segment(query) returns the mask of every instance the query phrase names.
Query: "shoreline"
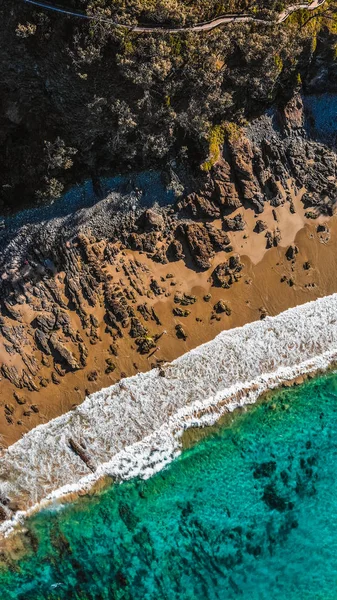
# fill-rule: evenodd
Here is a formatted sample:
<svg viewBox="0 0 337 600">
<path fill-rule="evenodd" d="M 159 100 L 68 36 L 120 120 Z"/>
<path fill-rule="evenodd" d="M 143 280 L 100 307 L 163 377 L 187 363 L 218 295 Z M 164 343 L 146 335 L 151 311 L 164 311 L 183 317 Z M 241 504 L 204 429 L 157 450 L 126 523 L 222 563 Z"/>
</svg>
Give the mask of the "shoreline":
<svg viewBox="0 0 337 600">
<path fill-rule="evenodd" d="M 101 200 L 83 208 L 78 188 L 69 194 L 69 203 L 61 200 L 30 217 L 24 212 L 8 229 L 1 232 L 0 286 L 3 300 L 0 307 L 0 446 L 3 451 L 35 427 L 79 406 L 89 395 L 137 373 L 141 373 L 173 360 L 226 330 L 282 312 L 288 308 L 337 292 L 335 274 L 337 267 L 337 220 L 333 208 L 324 198 L 335 190 L 335 175 L 329 149 L 305 137 L 308 117 L 303 107 L 304 99 L 297 95 L 295 114 L 293 105 L 260 117 L 243 129 L 238 138 L 227 140 L 226 151 L 232 158 L 229 162 L 221 156 L 210 172 L 173 204 L 175 172 L 170 174 L 172 186 L 156 172 L 135 174 L 131 183 L 122 178 L 125 184 Z M 252 157 L 257 155 L 268 170 L 263 177 L 255 173 Z M 303 150 L 298 164 L 293 130 Z M 283 167 L 278 157 L 284 153 L 289 158 Z M 325 161 L 306 160 L 315 153 Z M 239 186 L 243 165 L 247 176 Z M 278 125 L 288 123 L 287 133 Z M 182 176 L 177 165 L 176 179 Z"/>
<path fill-rule="evenodd" d="M 113 332 L 108 328 L 102 294 L 97 286 L 93 291 L 97 298 L 95 309 L 84 299 L 76 313 L 69 305 L 64 273 L 58 273 L 54 279 L 59 296 L 61 312 L 66 316 L 73 331 L 71 340 L 66 330 L 58 337 L 78 361 L 80 347 L 74 342 L 76 334 L 81 336 L 89 352 L 83 368 L 76 370 L 68 370 L 63 377 L 53 370 L 53 357 L 46 356 L 32 344 L 31 327 L 32 319 L 40 315 L 48 317 L 55 304 L 41 310 L 40 301 L 32 298 L 28 289 L 28 304 L 17 304 L 26 341 L 21 347 L 25 354 L 34 357 L 38 368 L 35 380 L 39 390 L 16 389 L 10 381 L 3 377 L 1 383 L 2 389 L 0 427 L 3 448 L 10 446 L 33 428 L 71 410 L 89 395 L 137 373 L 145 372 L 164 362 L 170 362 L 190 350 L 212 339 L 223 330 L 229 330 L 259 319 L 267 314 L 273 316 L 289 308 L 337 291 L 333 274 L 337 266 L 335 248 L 337 236 L 337 221 L 335 217 L 328 219 L 329 240 L 325 241 L 326 234 L 317 233 L 317 225 L 327 222 L 325 217 L 319 217 L 314 223 L 305 218 L 300 196 L 295 199 L 296 214 L 292 216 L 286 204 L 275 209 L 282 235 L 280 246 L 266 249 L 264 234 L 254 233 L 254 212 L 245 208 L 244 215 L 248 229 L 230 233 L 234 256 L 240 255 L 242 270 L 229 290 L 214 284 L 212 274 L 217 267 L 229 260 L 229 252 L 217 252 L 212 259 L 210 268 L 199 273 L 187 259 L 162 264 L 154 262 L 146 253 L 120 248 L 111 265 L 104 260 L 106 241 L 91 244 L 82 248 L 92 256 L 98 252 L 98 260 L 105 277 L 112 278 L 117 294 L 118 285 L 128 300 L 128 310 L 132 311 L 151 337 L 159 340 L 148 353 L 140 353 L 128 327 Z M 0 361 L 19 370 L 27 368 L 18 354 L 8 354 L 8 341 L 0 336 Z M 289 261 L 286 256 L 288 244 L 294 244 L 299 248 L 296 259 Z M 267 206 L 263 217 L 271 230 L 274 220 L 271 207 Z M 176 302 L 176 298 L 185 294 L 192 297 L 193 303 L 185 307 Z M 80 312 L 82 308 L 96 325 L 84 328 Z M 6 334 L 17 331 L 12 320 L 6 317 Z M 218 312 L 214 309 L 219 302 L 225 302 L 231 312 Z M 151 290 L 152 281 L 158 282 L 160 294 L 156 295 Z M 160 323 L 155 322 L 152 315 L 140 313 L 144 308 L 155 313 Z M 176 328 L 180 324 L 187 339 L 178 338 Z M 108 361 L 113 362 L 114 371 L 106 373 Z M 10 416 L 6 412 L 6 405 L 14 412 Z M 326 270 L 319 269 L 321 264 L 330 265 Z M 303 267 L 308 261 L 311 265 L 308 271 Z M 19 396 L 23 404 L 18 403 L 15 394 Z M 177 308 L 184 316 L 176 316 Z"/>
<path fill-rule="evenodd" d="M 136 441 L 111 454 L 108 461 L 98 463 L 95 473 L 77 476 L 77 480 L 55 488 L 24 511 L 18 511 L 12 520 L 4 521 L 0 527 L 0 532 L 6 537 L 23 524 L 27 516 L 54 503 L 88 493 L 97 483 L 107 476 L 118 481 L 129 479 L 137 476 L 147 478 L 163 468 L 181 453 L 181 438 L 186 429 L 214 424 L 225 412 L 231 412 L 238 407 L 253 403 L 265 393 L 295 380 L 300 376 L 324 372 L 337 361 L 337 324 L 334 316 L 337 306 L 337 294 L 290 309 L 279 315 L 219 334 L 215 339 L 189 352 L 165 367 L 165 377 L 160 376 L 159 369 L 127 379 L 88 398 L 84 404 L 76 410 L 81 413 L 82 423 L 86 412 L 91 415 L 92 429 L 96 431 L 92 420 L 98 417 L 97 426 L 104 427 L 101 421 L 103 413 L 105 424 L 109 404 L 113 415 L 116 408 L 116 392 L 129 398 L 129 406 L 124 401 L 124 413 L 133 408 L 137 389 L 150 394 L 152 389 L 152 403 L 146 402 L 148 409 L 154 408 L 162 385 L 162 392 L 166 394 L 166 412 L 159 427 Z M 49 424 L 39 426 L 6 451 L 2 461 L 7 460 L 7 469 L 16 469 L 19 455 L 27 455 L 27 449 L 36 445 L 35 452 L 44 447 L 46 452 L 51 449 L 50 442 L 57 435 L 64 440 L 68 434 L 72 414 L 60 416 Z M 246 370 L 235 364 L 229 370 L 224 364 L 224 355 L 232 351 L 232 359 L 240 363 L 240 350 L 249 349 L 252 355 L 247 357 Z M 144 426 L 144 416 L 148 424 L 158 420 L 151 414 L 140 411 L 139 417 L 125 422 L 125 429 L 136 422 Z M 186 383 L 193 379 L 193 366 L 196 374 L 201 372 L 204 376 L 185 390 L 175 402 L 175 413 L 171 396 L 176 396 Z M 68 463 L 67 474 L 69 479 L 70 460 L 74 457 L 67 453 L 62 457 Z M 92 415 L 93 407 L 99 403 L 104 410 Z M 60 449 L 55 441 L 53 460 Z M 207 363 L 213 357 L 212 367 L 213 379 Z M 190 388 L 194 389 L 195 401 L 191 400 Z M 34 480 L 42 473 L 28 474 Z M 113 438 L 113 428 L 114 420 L 108 430 Z M 119 427 L 115 435 L 122 435 L 124 430 Z M 175 387 L 174 382 L 179 377 L 179 388 Z M 83 435 L 89 438 L 89 430 L 84 430 Z M 207 374 L 213 381 L 204 381 Z M 225 379 L 228 386 L 220 387 Z M 23 481 L 21 472 L 19 488 Z M 259 365 L 254 364 L 258 355 Z M 50 464 L 50 470 L 57 466 Z M 219 375 L 215 380 L 214 371 Z"/>
</svg>

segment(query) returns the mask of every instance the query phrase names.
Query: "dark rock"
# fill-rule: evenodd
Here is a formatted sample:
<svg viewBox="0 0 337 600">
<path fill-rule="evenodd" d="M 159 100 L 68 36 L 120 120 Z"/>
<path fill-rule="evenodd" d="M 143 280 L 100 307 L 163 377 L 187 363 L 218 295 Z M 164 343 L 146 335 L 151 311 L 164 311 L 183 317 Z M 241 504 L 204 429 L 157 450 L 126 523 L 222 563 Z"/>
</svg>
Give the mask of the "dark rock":
<svg viewBox="0 0 337 600">
<path fill-rule="evenodd" d="M 152 279 L 150 283 L 150 288 L 157 297 L 165 292 L 165 289 L 161 287 L 155 279 Z"/>
<path fill-rule="evenodd" d="M 293 130 L 302 130 L 304 126 L 304 116 L 303 101 L 301 95 L 297 92 L 288 102 L 285 106 L 281 115 L 282 123 L 285 131 L 289 133 Z"/>
<path fill-rule="evenodd" d="M 260 320 L 261 320 L 265 319 L 268 315 L 268 312 L 266 308 L 265 307 L 261 307 L 259 308 L 260 316 Z"/>
<path fill-rule="evenodd" d="M 56 385 L 59 385 L 60 384 L 60 380 L 57 376 L 57 374 L 53 371 L 51 375 L 52 382 Z"/>
<path fill-rule="evenodd" d="M 124 328 L 128 326 L 129 322 L 129 316 L 127 308 L 127 302 L 125 296 L 115 288 L 115 287 L 110 281 L 106 281 L 104 288 L 105 301 L 107 306 L 111 312 L 116 321 L 121 323 Z"/>
<path fill-rule="evenodd" d="M 71 370 L 77 370 L 81 368 L 74 355 L 64 344 L 59 338 L 55 332 L 51 334 L 49 339 L 49 343 L 53 351 L 57 353 L 70 369 Z"/>
<path fill-rule="evenodd" d="M 95 463 L 93 459 L 89 454 L 85 447 L 85 445 L 83 442 L 81 443 L 76 442 L 73 438 L 69 438 L 68 442 L 70 447 L 73 451 L 86 465 L 90 471 L 94 472 L 96 471 L 96 467 Z"/>
<path fill-rule="evenodd" d="M 185 310 L 182 309 L 178 307 L 173 308 L 173 312 L 172 310 L 174 316 L 183 317 L 187 317 L 190 313 L 190 311 L 185 309 Z"/>
<path fill-rule="evenodd" d="M 184 330 L 182 325 L 180 324 L 175 325 L 176 335 L 179 339 L 183 339 L 185 342 L 187 338 L 187 335 Z"/>
<path fill-rule="evenodd" d="M 259 219 L 256 222 L 254 229 L 255 232 L 257 233 L 261 233 L 267 229 L 267 225 L 266 224 L 263 220 Z"/>
<path fill-rule="evenodd" d="M 218 206 L 204 195 L 200 195 L 194 192 L 190 194 L 185 199 L 179 202 L 177 207 L 179 211 L 186 215 L 190 217 L 201 219 L 204 218 L 215 219 L 220 217 L 220 210 Z"/>
<path fill-rule="evenodd" d="M 269 508 L 273 510 L 278 510 L 279 512 L 283 512 L 287 509 L 292 507 L 277 491 L 272 483 L 270 483 L 265 487 L 262 499 Z"/>
<path fill-rule="evenodd" d="M 269 249 L 273 247 L 273 236 L 271 232 L 269 231 L 267 231 L 265 235 L 266 241 L 266 248 Z"/>
<path fill-rule="evenodd" d="M 97 380 L 98 378 L 98 374 L 97 370 L 92 370 L 94 371 L 89 372 L 87 376 L 88 381 L 93 382 Z"/>
<path fill-rule="evenodd" d="M 138 318 L 136 317 L 132 317 L 131 320 L 131 326 L 130 331 L 129 333 L 132 338 L 143 337 L 147 335 L 148 331 L 142 324 Z"/>
<path fill-rule="evenodd" d="M 187 306 L 195 303 L 197 300 L 196 296 L 192 295 L 177 293 L 174 296 L 174 302 L 183 306 Z"/>
<path fill-rule="evenodd" d="M 257 162 L 257 158 L 260 153 L 259 149 L 240 131 L 237 135 L 232 136 L 228 143 L 228 151 L 231 161 L 231 165 L 237 186 L 239 190 L 239 195 L 242 203 L 248 203 L 252 205 L 256 212 L 261 213 L 263 209 L 264 198 L 260 184 L 254 173 L 253 161 Z"/>
<path fill-rule="evenodd" d="M 213 285 L 220 287 L 228 288 L 231 284 L 238 280 L 241 271 L 244 265 L 240 261 L 239 255 L 232 255 L 228 261 L 221 263 L 216 267 L 212 273 Z"/>
<path fill-rule="evenodd" d="M 214 257 L 215 252 L 209 233 L 205 224 L 199 223 L 188 224 L 180 225 L 177 231 L 177 233 L 184 237 L 187 243 L 193 260 L 198 268 L 202 270 L 205 270 L 209 268 L 211 264 L 210 260 Z"/>
<path fill-rule="evenodd" d="M 7 379 L 16 387 L 20 389 L 24 387 L 22 379 L 20 378 L 17 370 L 15 366 L 9 366 L 6 364 L 2 364 L 1 368 L 1 372 L 3 376 Z"/>
<path fill-rule="evenodd" d="M 254 470 L 253 475 L 255 479 L 266 478 L 271 477 L 276 470 L 276 466 L 277 466 L 275 461 L 268 461 L 270 462 L 265 462 L 258 465 Z"/>
<path fill-rule="evenodd" d="M 224 218 L 224 226 L 226 230 L 235 231 L 245 230 L 244 229 L 246 225 L 246 224 L 241 213 L 232 218 Z"/>
<path fill-rule="evenodd" d="M 239 208 L 242 204 L 240 196 L 240 192 L 235 182 L 235 174 L 229 163 L 225 159 L 221 158 L 213 168 L 214 194 L 214 199 L 219 205 L 233 209 Z"/>
<path fill-rule="evenodd" d="M 216 313 L 226 313 L 227 317 L 231 315 L 231 310 L 229 306 L 222 300 L 220 300 L 214 305 L 214 309 Z"/>
<path fill-rule="evenodd" d="M 136 344 L 138 348 L 138 351 L 142 354 L 147 354 L 156 347 L 156 343 L 154 339 L 149 336 L 145 336 L 147 337 L 141 337 L 136 339 Z"/>
<path fill-rule="evenodd" d="M 93 327 L 98 328 L 99 326 L 99 324 L 98 319 L 94 316 L 96 315 L 90 314 L 90 321 Z"/>
<path fill-rule="evenodd" d="M 311 210 L 305 212 L 305 217 L 308 219 L 315 220 L 318 218 L 319 214 Z"/>
<path fill-rule="evenodd" d="M 180 260 L 185 258 L 183 247 L 180 241 L 175 239 L 170 244 L 167 251 L 167 256 L 169 260 Z"/>
<path fill-rule="evenodd" d="M 56 324 L 56 318 L 54 314 L 50 313 L 49 314 L 39 315 L 35 318 L 37 328 L 46 334 L 53 330 Z"/>
<path fill-rule="evenodd" d="M 13 395 L 16 401 L 19 405 L 24 405 L 26 403 L 26 399 L 20 395 L 16 392 L 14 392 Z"/>
<path fill-rule="evenodd" d="M 281 230 L 280 232 L 279 228 L 276 228 L 273 235 L 273 246 L 276 247 L 278 246 L 281 240 Z"/>
<path fill-rule="evenodd" d="M 158 248 L 155 254 L 153 254 L 152 259 L 156 262 L 163 264 L 167 264 L 168 263 L 167 252 L 166 248 L 164 246 L 160 246 L 162 247 Z"/>
<path fill-rule="evenodd" d="M 286 257 L 288 261 L 294 260 L 299 251 L 298 247 L 295 245 L 293 244 L 289 246 L 286 252 Z"/>
<path fill-rule="evenodd" d="M 205 225 L 211 242 L 213 247 L 215 251 L 228 251 L 228 247 L 230 243 L 230 239 L 227 233 L 211 224 L 212 223 L 206 223 Z"/>
<path fill-rule="evenodd" d="M 49 339 L 45 333 L 41 330 L 37 329 L 35 331 L 35 340 L 38 347 L 47 355 L 51 355 L 51 350 L 49 344 Z"/>
</svg>

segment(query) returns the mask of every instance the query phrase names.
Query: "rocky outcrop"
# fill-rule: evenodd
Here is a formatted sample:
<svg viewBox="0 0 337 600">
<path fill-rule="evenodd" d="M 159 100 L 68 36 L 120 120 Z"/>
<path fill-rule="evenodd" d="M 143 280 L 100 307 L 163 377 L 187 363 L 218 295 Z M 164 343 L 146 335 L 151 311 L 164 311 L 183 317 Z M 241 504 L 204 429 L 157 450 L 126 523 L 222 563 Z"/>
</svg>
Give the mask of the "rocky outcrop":
<svg viewBox="0 0 337 600">
<path fill-rule="evenodd" d="M 70 370 L 77 370 L 81 368 L 77 360 L 73 354 L 65 345 L 60 339 L 54 331 L 49 339 L 49 343 L 53 352 L 55 352 L 66 365 Z"/>
<path fill-rule="evenodd" d="M 304 125 L 304 112 L 303 101 L 301 95 L 297 92 L 288 102 L 280 113 L 282 124 L 286 132 L 289 133 L 293 131 L 297 131 L 302 132 Z"/>
<path fill-rule="evenodd" d="M 176 332 L 176 336 L 184 341 L 186 341 L 187 337 L 187 335 L 182 325 L 181 324 L 177 324 L 175 328 Z"/>
<path fill-rule="evenodd" d="M 174 238 L 169 245 L 166 253 L 169 260 L 181 260 L 185 258 L 185 254 L 184 253 L 182 244 L 179 240 L 175 239 Z"/>
<path fill-rule="evenodd" d="M 245 229 L 246 225 L 246 224 L 243 218 L 243 216 L 241 213 L 232 218 L 224 218 L 224 226 L 225 230 L 230 231 L 240 231 Z"/>
<path fill-rule="evenodd" d="M 232 255 L 228 261 L 221 263 L 216 267 L 212 273 L 213 284 L 218 287 L 228 288 L 240 278 L 240 274 L 242 270 L 244 265 L 240 261 L 240 257 L 237 255 Z"/>
<path fill-rule="evenodd" d="M 200 223 L 193 223 L 179 226 L 178 233 L 186 242 L 188 246 L 192 259 L 197 267 L 202 270 L 208 269 L 211 263 L 210 261 L 214 254 L 214 250 L 205 225 Z"/>
<path fill-rule="evenodd" d="M 214 309 L 216 313 L 224 313 L 228 316 L 232 315 L 231 314 L 231 310 L 229 306 L 227 305 L 225 301 L 221 300 L 220 300 L 214 305 Z"/>
<path fill-rule="evenodd" d="M 199 269 L 204 270 L 209 268 L 211 264 L 211 260 L 217 250 L 224 249 L 230 242 L 229 238 L 218 229 L 202 223 L 187 223 L 179 226 L 177 233 L 180 237 L 186 241 L 192 258 L 195 264 Z"/>
<path fill-rule="evenodd" d="M 189 215 L 196 219 L 218 214 L 218 207 L 223 216 L 230 218 L 229 213 L 242 206 L 253 208 L 257 214 L 262 214 L 267 201 L 274 207 L 289 201 L 290 211 L 294 210 L 292 198 L 302 187 L 306 188 L 302 201 L 307 209 L 316 209 L 317 213 L 332 215 L 335 209 L 336 199 L 335 166 L 336 156 L 333 149 L 318 142 L 308 136 L 308 124 L 313 124 L 313 117 L 304 107 L 303 97 L 298 92 L 281 108 L 271 110 L 269 114 L 255 120 L 246 128 L 235 128 L 224 144 L 222 156 L 212 168 L 206 182 L 202 182 L 201 189 L 197 194 L 189 196 L 189 206 L 196 206 Z M 205 210 L 200 212 L 200 197 L 205 206 Z"/>
<path fill-rule="evenodd" d="M 289 246 L 286 252 L 286 257 L 288 261 L 291 261 L 295 259 L 299 251 L 298 247 L 294 244 L 293 244 Z"/>
<path fill-rule="evenodd" d="M 204 194 L 201 195 L 194 192 L 187 196 L 185 200 L 179 202 L 177 207 L 181 214 L 189 217 L 201 219 L 215 219 L 220 217 L 221 213 L 219 206 Z"/>
<path fill-rule="evenodd" d="M 259 219 L 256 222 L 254 229 L 255 232 L 257 233 L 261 233 L 267 229 L 267 225 L 263 220 Z"/>
<path fill-rule="evenodd" d="M 273 232 L 269 231 L 267 231 L 265 235 L 266 241 L 266 248 L 269 249 L 273 247 L 277 247 L 279 244 L 281 240 L 281 233 L 278 227 Z"/>
<path fill-rule="evenodd" d="M 143 337 L 147 335 L 149 331 L 145 328 L 137 317 L 132 317 L 131 320 L 130 335 L 132 338 Z"/>
<path fill-rule="evenodd" d="M 183 306 L 187 306 L 193 304 L 197 301 L 197 299 L 195 295 L 190 295 L 185 293 L 181 294 L 182 293 L 176 293 L 174 297 L 174 302 Z"/>
<path fill-rule="evenodd" d="M 141 232 L 145 232 L 160 231 L 164 228 L 165 223 L 163 215 L 151 209 L 147 209 L 139 218 L 137 224 Z"/>
<path fill-rule="evenodd" d="M 242 204 L 240 193 L 238 188 L 236 185 L 234 172 L 229 163 L 223 158 L 217 162 L 213 169 L 212 177 L 214 182 L 214 192 L 213 197 L 218 204 L 226 209 L 230 209 L 233 210 L 239 208 Z"/>
<path fill-rule="evenodd" d="M 259 213 L 263 213 L 263 208 L 264 200 L 259 181 L 255 173 L 254 163 L 258 161 L 260 154 L 259 150 L 254 145 L 249 138 L 241 134 L 232 137 L 228 142 L 227 147 L 227 151 L 237 185 L 243 205 L 251 205 Z"/>
</svg>

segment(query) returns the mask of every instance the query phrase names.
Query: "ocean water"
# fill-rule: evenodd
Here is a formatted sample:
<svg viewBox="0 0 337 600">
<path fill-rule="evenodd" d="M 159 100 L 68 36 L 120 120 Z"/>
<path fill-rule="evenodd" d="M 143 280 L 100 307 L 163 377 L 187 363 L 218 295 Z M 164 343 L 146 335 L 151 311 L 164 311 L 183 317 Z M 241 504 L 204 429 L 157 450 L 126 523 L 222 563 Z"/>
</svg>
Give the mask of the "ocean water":
<svg viewBox="0 0 337 600">
<path fill-rule="evenodd" d="M 220 599 L 279 600 L 328 600 L 337 598 L 337 373 L 311 380 L 299 387 L 278 391 L 245 412 L 236 411 L 215 428 L 193 432 L 185 437 L 185 449 L 179 458 L 149 480 L 136 479 L 112 486 L 99 495 L 83 499 L 59 509 L 45 510 L 29 520 L 29 533 L 26 537 L 32 550 L 17 562 L 10 562 L 0 570 L 0 597 L 9 600 L 61 600 L 65 599 L 172 600 Z"/>
</svg>

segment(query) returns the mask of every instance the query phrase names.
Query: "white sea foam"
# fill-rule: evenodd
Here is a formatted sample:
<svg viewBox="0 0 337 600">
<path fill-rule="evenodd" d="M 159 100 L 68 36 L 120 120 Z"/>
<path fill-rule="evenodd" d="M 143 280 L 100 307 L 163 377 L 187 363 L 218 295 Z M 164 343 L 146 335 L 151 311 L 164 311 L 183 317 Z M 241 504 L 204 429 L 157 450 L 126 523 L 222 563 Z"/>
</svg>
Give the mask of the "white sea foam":
<svg viewBox="0 0 337 600">
<path fill-rule="evenodd" d="M 337 294 L 287 310 L 276 317 L 271 317 L 219 334 L 214 340 L 191 351 L 164 367 L 165 375 L 161 376 L 157 369 L 131 377 L 91 395 L 75 410 L 35 428 L 6 450 L 0 464 L 0 493 L 12 499 L 23 499 L 28 513 L 69 493 L 90 488 L 99 478 L 109 474 L 118 479 L 126 479 L 136 476 L 149 477 L 169 463 L 180 451 L 179 441 L 183 431 L 188 427 L 212 424 L 223 414 L 245 404 L 253 403 L 262 393 L 302 374 L 326 369 L 337 360 Z M 87 453 L 98 466 L 93 474 L 69 446 L 69 438 L 85 443 Z M 13 519 L 2 524 L 0 531 L 7 534 L 26 513 L 20 511 Z"/>
</svg>

